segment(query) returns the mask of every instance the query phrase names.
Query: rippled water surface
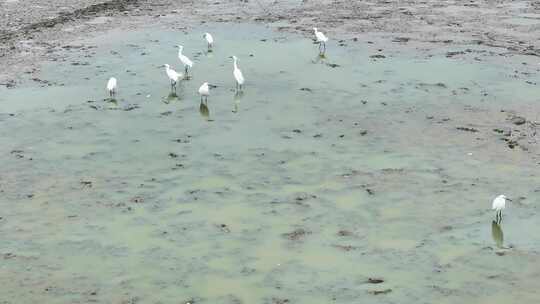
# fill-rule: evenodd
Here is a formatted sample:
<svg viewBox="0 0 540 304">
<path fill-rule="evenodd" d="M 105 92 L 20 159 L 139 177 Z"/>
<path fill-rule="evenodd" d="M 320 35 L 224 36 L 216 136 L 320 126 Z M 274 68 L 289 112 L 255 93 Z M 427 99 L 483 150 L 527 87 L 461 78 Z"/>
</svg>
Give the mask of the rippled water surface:
<svg viewBox="0 0 540 304">
<path fill-rule="evenodd" d="M 521 64 L 524 58 L 488 56 L 490 51 L 478 47 L 446 50 L 429 54 L 411 49 L 401 52 L 361 41 L 329 42 L 327 58 L 318 58 L 316 45 L 306 38 L 247 25 L 212 25 L 185 32 L 161 29 L 125 33 L 115 32 L 75 43 L 61 51 L 57 61 L 46 63 L 38 78 L 49 83 L 31 81 L 15 89 L 0 91 L 0 146 L 2 169 L 0 176 L 0 228 L 3 243 L 0 252 L 0 299 L 6 303 L 269 303 L 455 303 L 459 301 L 479 303 L 538 302 L 537 279 L 540 274 L 540 221 L 536 202 L 539 180 L 536 167 L 524 151 L 511 150 L 488 135 L 455 130 L 460 126 L 496 126 L 498 109 L 516 107 L 535 109 L 538 102 L 538 69 Z M 180 83 L 177 96 L 171 96 L 163 64 L 182 70 L 173 45 L 181 43 L 194 62 L 193 79 Z M 492 225 L 491 201 L 499 192 L 514 197 L 501 226 Z M 235 94 L 230 55 L 236 55 L 247 80 L 243 94 Z M 204 80 L 216 85 L 205 107 L 200 105 L 197 89 Z M 120 82 L 116 102 L 109 101 L 104 86 L 111 75 Z M 217 42 L 213 53 L 206 53 L 202 32 L 211 30 Z M 446 57 L 445 51 L 465 51 L 462 55 Z"/>
</svg>

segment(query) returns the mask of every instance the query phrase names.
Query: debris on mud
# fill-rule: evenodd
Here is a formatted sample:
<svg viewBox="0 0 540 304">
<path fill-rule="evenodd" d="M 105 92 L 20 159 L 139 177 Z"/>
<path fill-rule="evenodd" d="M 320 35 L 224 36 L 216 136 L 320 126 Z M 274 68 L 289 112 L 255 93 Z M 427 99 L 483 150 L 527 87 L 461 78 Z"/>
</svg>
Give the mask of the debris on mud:
<svg viewBox="0 0 540 304">
<path fill-rule="evenodd" d="M 387 294 L 393 291 L 391 290 L 393 289 L 385 289 L 383 290 L 372 290 L 367 292 L 371 294 L 373 295 L 376 295 Z"/>
<path fill-rule="evenodd" d="M 144 198 L 140 196 L 136 196 L 132 198 L 129 200 L 133 203 L 142 203 L 144 202 Z"/>
<path fill-rule="evenodd" d="M 84 188 L 91 188 L 93 185 L 92 181 L 81 180 L 80 183 L 83 187 Z"/>
<path fill-rule="evenodd" d="M 231 231 L 230 229 L 227 225 L 222 223 L 222 224 L 217 225 L 220 230 L 226 233 L 230 233 Z"/>
<path fill-rule="evenodd" d="M 475 128 L 469 127 L 456 127 L 457 130 L 469 132 L 475 133 L 480 131 L 479 130 Z"/>
<path fill-rule="evenodd" d="M 283 236 L 292 241 L 299 241 L 303 239 L 308 235 L 311 234 L 311 231 L 308 231 L 302 228 L 298 228 L 293 231 L 288 233 L 284 233 Z"/>
<path fill-rule="evenodd" d="M 358 249 L 359 248 L 354 246 L 348 245 L 333 245 L 334 247 L 343 251 L 347 252 Z"/>
<path fill-rule="evenodd" d="M 406 43 L 411 39 L 407 37 L 396 37 L 394 38 L 393 38 L 392 42 L 405 43 Z"/>
</svg>

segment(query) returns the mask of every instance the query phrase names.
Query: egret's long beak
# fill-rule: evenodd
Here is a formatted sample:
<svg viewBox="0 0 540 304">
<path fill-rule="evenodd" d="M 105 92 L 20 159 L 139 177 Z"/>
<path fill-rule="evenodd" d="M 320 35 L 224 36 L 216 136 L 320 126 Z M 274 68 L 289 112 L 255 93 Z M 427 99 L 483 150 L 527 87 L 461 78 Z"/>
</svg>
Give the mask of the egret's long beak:
<svg viewBox="0 0 540 304">
<path fill-rule="evenodd" d="M 218 86 L 217 85 L 209 84 L 207 85 L 211 88 L 217 88 Z"/>
<path fill-rule="evenodd" d="M 507 198 L 505 199 L 512 202 L 513 200 L 509 198 Z"/>
</svg>

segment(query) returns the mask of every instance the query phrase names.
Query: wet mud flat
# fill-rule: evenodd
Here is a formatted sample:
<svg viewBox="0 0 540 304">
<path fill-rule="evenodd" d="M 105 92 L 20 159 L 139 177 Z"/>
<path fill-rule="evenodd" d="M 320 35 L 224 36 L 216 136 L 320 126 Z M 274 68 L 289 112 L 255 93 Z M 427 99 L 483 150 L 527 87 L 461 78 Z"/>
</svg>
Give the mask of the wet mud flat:
<svg viewBox="0 0 540 304">
<path fill-rule="evenodd" d="M 360 299 L 377 303 L 428 303 L 538 301 L 535 287 L 540 257 L 540 238 L 532 232 L 538 227 L 537 114 L 539 72 L 535 56 L 501 46 L 484 45 L 471 41 L 433 43 L 389 30 L 394 13 L 379 12 L 381 32 L 349 35 L 335 19 L 322 21 L 335 26 L 326 58 L 318 58 L 316 46 L 298 30 L 312 27 L 308 19 L 299 29 L 286 18 L 275 18 L 270 29 L 236 20 L 240 8 L 260 12 L 252 21 L 268 22 L 277 15 L 261 2 L 223 3 L 199 10 L 188 27 L 176 18 L 184 13 L 167 8 L 152 17 L 153 26 L 141 26 L 149 17 L 127 8 L 127 17 L 107 10 L 85 19 L 56 24 L 52 30 L 81 25 L 79 34 L 68 30 L 42 50 L 29 42 L 32 52 L 25 58 L 13 53 L 3 57 L 15 66 L 25 62 L 30 73 L 11 75 L 14 85 L 0 90 L 0 161 L 6 165 L 0 176 L 0 227 L 3 237 L 0 300 L 10 304 L 22 301 L 132 303 L 350 303 Z M 195 62 L 194 79 L 182 83 L 177 95 L 171 95 L 163 71 L 155 66 L 168 62 L 179 68 L 173 45 L 182 42 Z M 489 206 L 494 193 L 505 193 L 514 198 L 501 226 L 493 224 Z M 233 93 L 230 54 L 234 51 L 248 80 L 244 94 Z M 206 107 L 201 107 L 195 89 L 206 79 L 217 85 Z M 110 75 L 118 76 L 120 87 L 117 101 L 107 100 L 103 87 Z M 219 40 L 214 53 L 205 53 L 201 32 L 212 31 Z M 305 15 L 338 3 L 306 2 Z M 302 3 L 278 2 L 275 9 L 293 13 Z M 377 2 L 363 10 L 376 16 Z M 200 24 L 204 18 L 224 21 Z M 186 1 L 185 8 L 200 8 Z M 495 14 L 511 14 L 505 8 Z"/>
</svg>

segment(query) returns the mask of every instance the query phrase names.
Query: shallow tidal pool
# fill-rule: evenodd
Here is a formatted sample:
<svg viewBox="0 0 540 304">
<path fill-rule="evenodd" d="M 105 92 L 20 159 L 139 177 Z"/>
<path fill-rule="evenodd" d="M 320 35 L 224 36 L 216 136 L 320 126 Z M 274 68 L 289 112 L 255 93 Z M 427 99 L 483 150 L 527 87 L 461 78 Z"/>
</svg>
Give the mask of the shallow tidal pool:
<svg viewBox="0 0 540 304">
<path fill-rule="evenodd" d="M 153 27 L 145 31 L 113 32 L 75 42 L 59 51 L 57 60 L 45 63 L 37 78 L 16 88 L 0 90 L 0 232 L 0 303 L 357 303 L 534 303 L 540 301 L 537 291 L 540 259 L 537 164 L 531 164 L 524 151 L 512 150 L 487 135 L 458 131 L 456 126 L 497 126 L 493 119 L 500 108 L 533 108 L 538 99 L 539 70 L 522 65 L 519 56 L 498 58 L 479 46 L 463 46 L 464 56 L 446 57 L 444 51 L 431 53 L 349 40 L 329 43 L 326 58 L 319 58 L 317 46 L 309 39 L 256 26 L 218 24 L 185 32 Z M 173 96 L 162 64 L 182 71 L 175 46 L 184 44 L 184 53 L 193 60 L 192 79 L 181 82 Z M 491 200 L 501 192 L 514 198 L 500 227 L 492 224 Z M 235 94 L 231 55 L 239 56 L 239 65 L 247 79 L 243 94 Z M 200 104 L 197 89 L 205 80 L 215 85 L 206 106 Z M 110 76 L 118 78 L 119 88 L 115 102 L 108 100 L 105 84 Z M 202 35 L 207 30 L 217 39 L 214 51 L 208 54 Z"/>
</svg>

